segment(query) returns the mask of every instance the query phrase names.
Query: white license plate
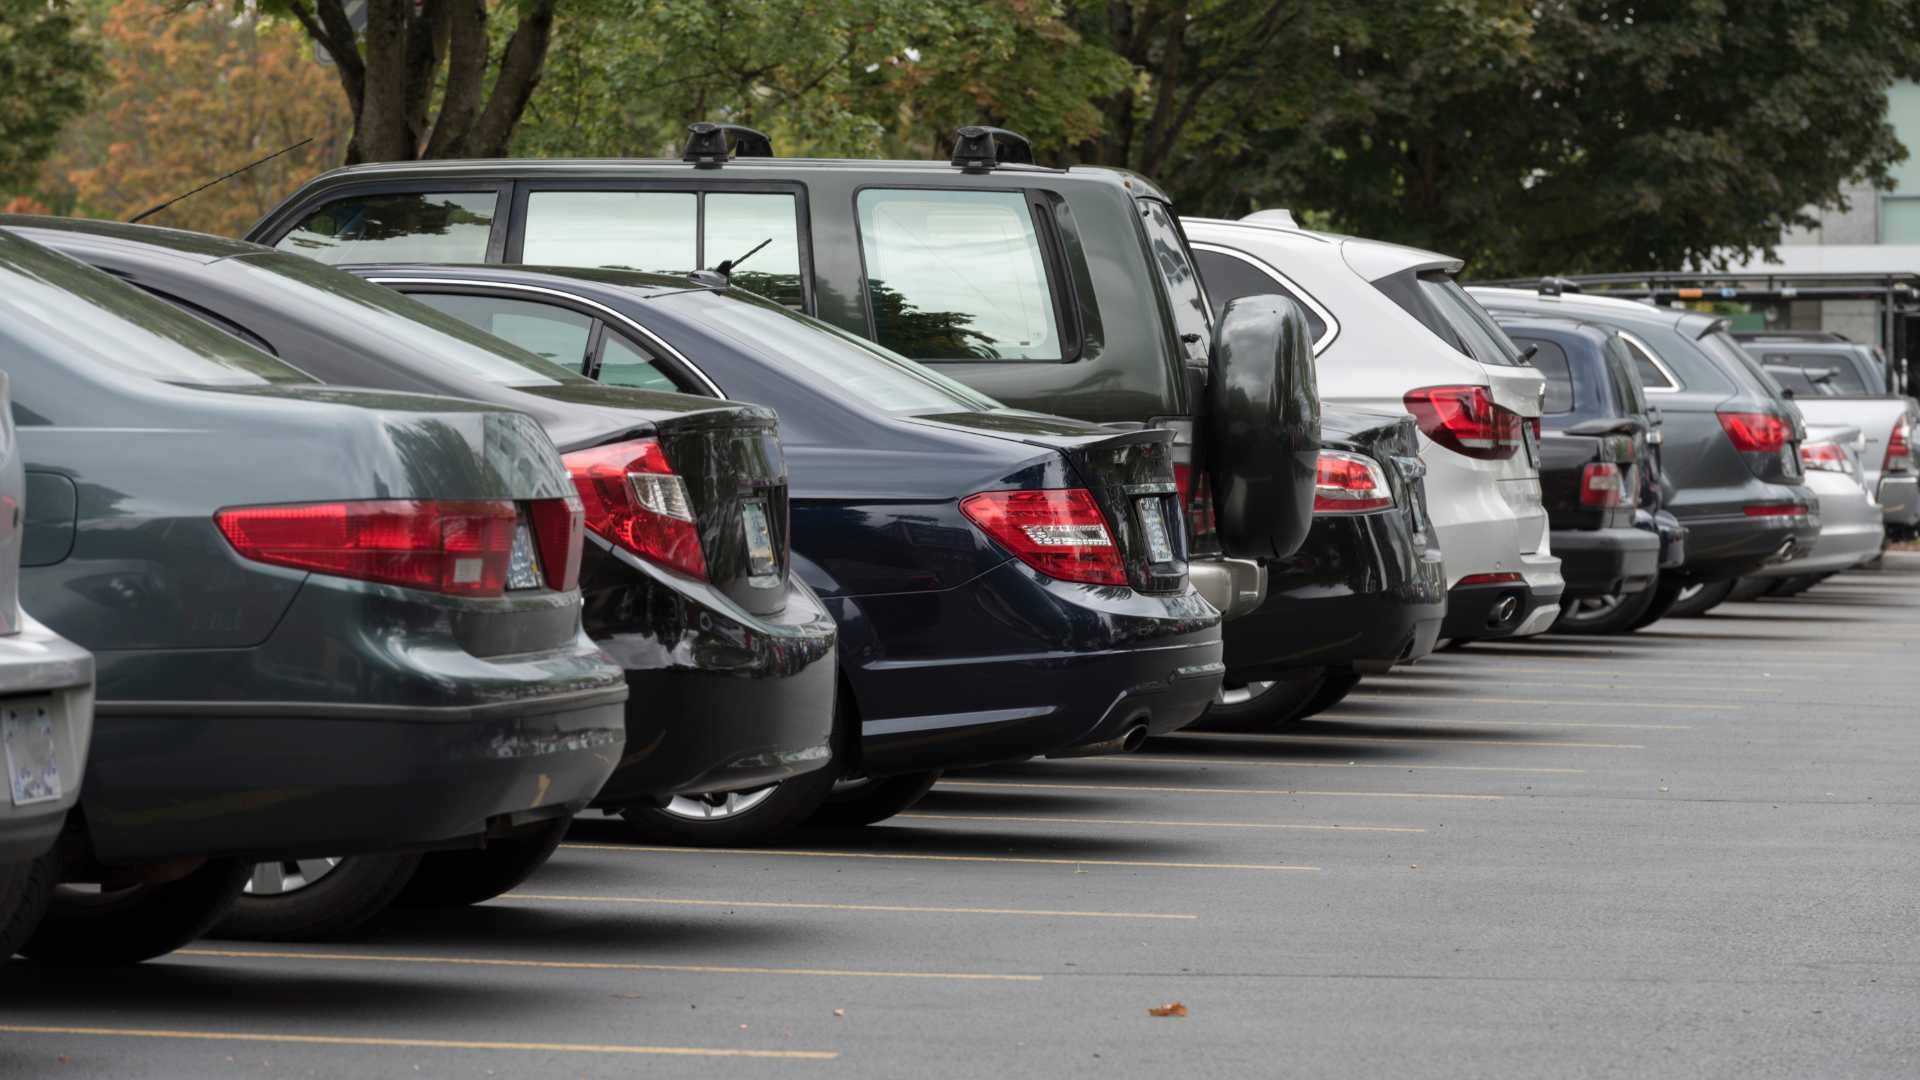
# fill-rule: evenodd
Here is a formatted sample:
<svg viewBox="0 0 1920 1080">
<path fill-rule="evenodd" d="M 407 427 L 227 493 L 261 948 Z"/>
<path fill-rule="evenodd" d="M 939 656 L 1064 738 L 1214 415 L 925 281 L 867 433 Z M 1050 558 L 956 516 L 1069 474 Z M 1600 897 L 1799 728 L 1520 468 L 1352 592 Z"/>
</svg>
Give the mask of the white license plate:
<svg viewBox="0 0 1920 1080">
<path fill-rule="evenodd" d="M 747 502 L 742 509 L 743 523 L 749 559 L 749 585 L 758 588 L 768 588 L 779 584 L 778 565 L 767 510 L 764 504 L 757 502 Z"/>
<path fill-rule="evenodd" d="M 51 698 L 15 700 L 0 707 L 0 743 L 4 743 L 4 752 L 12 802 L 17 807 L 58 800 L 64 795 L 64 786 L 59 767 L 56 736 L 57 732 Z"/>
<path fill-rule="evenodd" d="M 1138 499 L 1136 505 L 1142 521 L 1150 562 L 1157 564 L 1173 562 L 1174 555 L 1163 509 L 1163 499 L 1157 496 Z"/>
</svg>

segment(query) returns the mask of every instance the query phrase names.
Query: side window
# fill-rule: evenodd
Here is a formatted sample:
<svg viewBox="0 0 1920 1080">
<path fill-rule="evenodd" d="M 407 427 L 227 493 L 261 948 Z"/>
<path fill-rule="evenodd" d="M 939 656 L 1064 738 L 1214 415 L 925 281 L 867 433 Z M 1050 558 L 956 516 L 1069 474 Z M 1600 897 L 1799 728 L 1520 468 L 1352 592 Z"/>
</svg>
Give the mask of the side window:
<svg viewBox="0 0 1920 1080">
<path fill-rule="evenodd" d="M 680 389 L 671 377 L 661 370 L 650 356 L 633 346 L 625 339 L 610 329 L 603 336 L 594 376 L 601 382 L 609 385 L 657 391 L 676 392 Z"/>
<path fill-rule="evenodd" d="M 569 371 L 579 373 L 583 367 L 594 321 L 591 317 L 553 305 L 501 297 L 421 292 L 411 294 L 414 299 L 540 356 Z"/>
<path fill-rule="evenodd" d="M 1169 295 L 1174 326 L 1188 361 L 1207 362 L 1212 345 L 1213 315 L 1199 271 L 1193 261 L 1183 233 L 1179 229 L 1168 205 L 1155 199 L 1140 199 L 1138 204 L 1149 241 L 1150 255 Z"/>
<path fill-rule="evenodd" d="M 1828 393 L 1839 395 L 1865 395 L 1873 392 L 1860 376 L 1858 368 L 1844 356 L 1833 354 L 1797 353 L 1785 362 L 1808 371 L 1809 378 L 1827 377 L 1822 380 L 1829 388 Z M 1774 363 L 1776 358 L 1770 355 L 1767 363 Z"/>
<path fill-rule="evenodd" d="M 1679 389 L 1675 383 L 1652 357 L 1646 348 L 1636 341 L 1622 336 L 1622 341 L 1633 360 L 1636 371 L 1644 388 L 1651 391 Z"/>
<path fill-rule="evenodd" d="M 521 262 L 533 265 L 612 267 L 663 273 L 684 273 L 698 266 L 698 194 L 691 192 L 639 191 L 542 191 L 527 194 Z"/>
<path fill-rule="evenodd" d="M 856 203 L 869 302 L 878 343 L 913 359 L 1059 360 L 1065 358 L 1055 301 L 1033 213 L 1020 192 L 869 189 L 859 192 Z"/>
<path fill-rule="evenodd" d="M 459 193 L 398 193 L 352 197 L 331 202 L 302 220 L 275 245 L 279 249 L 305 255 L 328 264 L 375 262 L 485 262 L 497 199 L 495 191 Z"/>
<path fill-rule="evenodd" d="M 794 194 L 711 192 L 704 196 L 704 233 L 700 266 L 710 269 L 753 252 L 731 276 L 732 283 L 799 311 L 804 309 L 796 199 Z M 765 241 L 767 246 L 754 252 Z"/>
<path fill-rule="evenodd" d="M 1311 339 L 1318 344 L 1325 336 L 1329 325 L 1294 292 L 1252 263 L 1235 256 L 1211 250 L 1196 250 L 1193 257 L 1200 270 L 1206 293 L 1212 304 L 1213 315 L 1217 321 L 1229 301 L 1246 296 L 1270 294 L 1282 295 L 1301 303 L 1307 314 Z"/>
<path fill-rule="evenodd" d="M 1648 411 L 1649 407 L 1641 381 L 1636 372 L 1634 363 L 1624 340 L 1616 334 L 1609 336 L 1604 353 L 1610 375 L 1625 403 L 1627 412 L 1644 416 Z"/>
<path fill-rule="evenodd" d="M 1561 346 L 1550 340 L 1517 336 L 1512 340 L 1523 349 L 1529 345 L 1538 347 L 1530 362 L 1546 376 L 1546 384 L 1542 410 L 1546 414 L 1564 414 L 1574 410 L 1575 397 L 1569 358 Z"/>
</svg>

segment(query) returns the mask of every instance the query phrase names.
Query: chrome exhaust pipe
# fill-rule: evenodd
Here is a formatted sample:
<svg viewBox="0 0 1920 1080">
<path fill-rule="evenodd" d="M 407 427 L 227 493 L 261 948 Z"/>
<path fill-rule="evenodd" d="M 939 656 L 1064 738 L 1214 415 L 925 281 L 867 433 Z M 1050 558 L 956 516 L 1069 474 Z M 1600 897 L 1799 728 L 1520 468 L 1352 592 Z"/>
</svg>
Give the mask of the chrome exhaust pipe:
<svg viewBox="0 0 1920 1080">
<path fill-rule="evenodd" d="M 1511 622 L 1517 617 L 1519 609 L 1519 599 L 1512 595 L 1504 595 L 1497 600 L 1492 607 L 1488 626 L 1496 628 L 1505 626 Z"/>
<path fill-rule="evenodd" d="M 1136 722 L 1116 738 L 1070 747 L 1048 754 L 1049 759 L 1098 756 L 1136 751 L 1143 745 L 1148 736 L 1148 728 L 1144 722 Z"/>
</svg>

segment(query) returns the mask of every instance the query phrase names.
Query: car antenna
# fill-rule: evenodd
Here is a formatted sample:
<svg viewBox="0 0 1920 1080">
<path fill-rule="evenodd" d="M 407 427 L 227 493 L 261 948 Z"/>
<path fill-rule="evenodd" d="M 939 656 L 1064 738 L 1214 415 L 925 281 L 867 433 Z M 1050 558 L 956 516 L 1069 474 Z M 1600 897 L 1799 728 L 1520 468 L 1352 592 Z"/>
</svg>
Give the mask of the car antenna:
<svg viewBox="0 0 1920 1080">
<path fill-rule="evenodd" d="M 150 208 L 128 219 L 128 223 L 136 223 L 183 200 L 265 163 L 314 142 L 314 137 L 309 137 L 252 162 Z"/>
<path fill-rule="evenodd" d="M 730 278 L 732 271 L 762 249 L 771 244 L 773 237 L 769 237 L 740 257 L 722 261 L 714 270 L 724 278 Z"/>
</svg>

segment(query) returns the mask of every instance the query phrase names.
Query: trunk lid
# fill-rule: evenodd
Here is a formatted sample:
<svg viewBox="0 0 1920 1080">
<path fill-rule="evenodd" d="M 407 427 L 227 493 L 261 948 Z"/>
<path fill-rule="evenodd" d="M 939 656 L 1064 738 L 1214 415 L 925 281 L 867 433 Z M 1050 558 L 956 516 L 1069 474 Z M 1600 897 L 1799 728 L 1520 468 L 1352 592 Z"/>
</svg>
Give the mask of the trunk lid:
<svg viewBox="0 0 1920 1080">
<path fill-rule="evenodd" d="M 1363 453 L 1382 464 L 1395 497 L 1396 504 L 1406 516 L 1417 548 L 1423 553 L 1429 545 L 1431 520 L 1426 502 L 1424 479 L 1426 466 L 1419 456 L 1419 427 L 1411 415 L 1324 406 L 1322 413 L 1322 441 L 1325 448 Z"/>
</svg>

